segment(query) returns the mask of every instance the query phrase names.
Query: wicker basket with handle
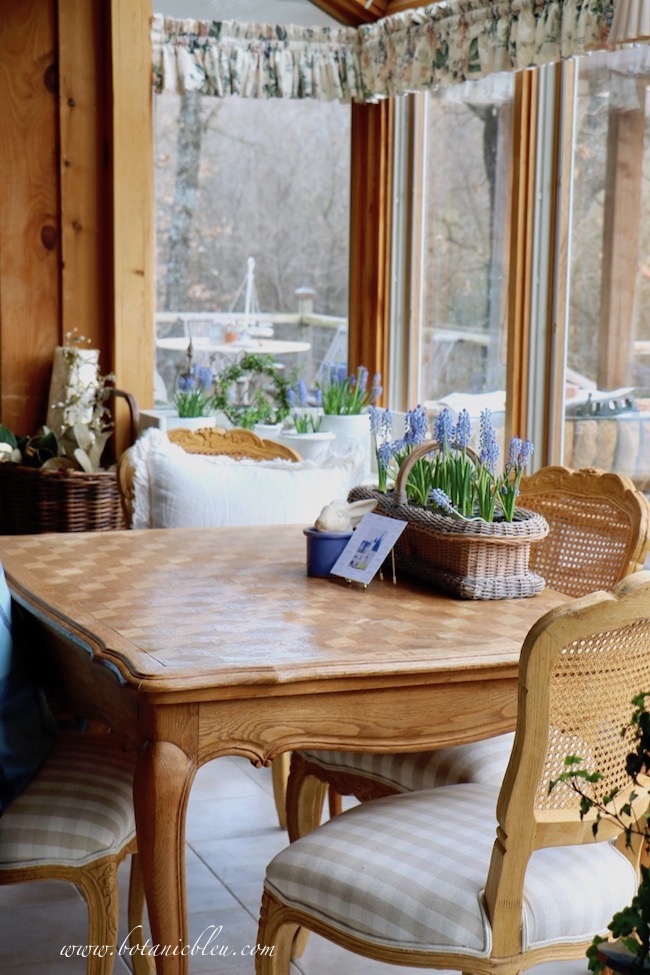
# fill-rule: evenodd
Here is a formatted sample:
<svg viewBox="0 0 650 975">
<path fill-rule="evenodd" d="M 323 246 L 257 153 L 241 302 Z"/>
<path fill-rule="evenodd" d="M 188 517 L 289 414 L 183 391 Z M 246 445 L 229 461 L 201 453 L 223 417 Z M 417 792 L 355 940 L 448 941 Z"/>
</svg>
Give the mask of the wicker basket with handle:
<svg viewBox="0 0 650 975">
<path fill-rule="evenodd" d="M 47 532 L 70 532 L 115 530 L 127 527 L 115 470 L 107 470 L 89 473 L 75 470 L 53 470 L 31 467 L 8 462 L 0 464 L 0 534 L 37 534 Z M 131 436 L 133 441 L 137 428 L 138 412 L 134 397 L 120 390 L 111 390 L 112 394 L 126 399 L 131 415 Z"/>
<path fill-rule="evenodd" d="M 459 597 L 475 599 L 517 598 L 534 595 L 544 589 L 544 579 L 528 569 L 530 546 L 548 535 L 548 525 L 542 516 L 525 509 L 517 509 L 512 522 L 499 521 L 491 523 L 479 520 L 461 520 L 408 502 L 405 488 L 411 468 L 420 458 L 437 449 L 436 441 L 427 441 L 416 448 L 401 465 L 393 491 L 384 494 L 373 487 L 357 486 L 349 494 L 349 501 L 372 497 L 379 502 L 375 513 L 405 521 L 409 523 L 395 546 L 396 565 L 399 570 Z"/>
</svg>

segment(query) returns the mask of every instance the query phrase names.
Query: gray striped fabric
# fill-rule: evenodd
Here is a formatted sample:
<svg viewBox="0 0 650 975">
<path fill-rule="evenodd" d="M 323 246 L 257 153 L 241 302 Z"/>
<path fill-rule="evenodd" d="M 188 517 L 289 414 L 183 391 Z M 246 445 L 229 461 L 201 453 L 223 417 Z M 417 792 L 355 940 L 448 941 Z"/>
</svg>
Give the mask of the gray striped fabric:
<svg viewBox="0 0 650 975">
<path fill-rule="evenodd" d="M 33 780 L 0 817 L 0 868 L 58 864 L 79 866 L 103 856 L 118 852 L 135 834 L 132 794 L 135 754 L 123 750 L 113 736 L 106 734 L 87 734 L 72 732 L 58 735 L 46 760 Z"/>
<path fill-rule="evenodd" d="M 479 741 L 433 751 L 409 753 L 370 754 L 372 753 L 314 750 L 304 750 L 300 753 L 309 761 L 325 769 L 347 771 L 389 786 L 400 792 L 408 792 L 461 783 L 474 783 L 500 786 L 508 763 L 514 739 L 514 732 Z"/>
<path fill-rule="evenodd" d="M 342 931 L 355 932 L 375 944 L 444 952 L 461 950 L 482 958 L 491 951 L 491 929 L 483 907 L 483 895 L 496 829 L 495 807 L 499 789 L 475 783 L 419 791 L 365 803 L 341 814 L 286 848 L 268 865 L 266 885 L 283 903 L 300 907 Z M 638 886 L 632 865 L 606 841 L 580 846 L 555 848 L 533 852 L 525 879 L 522 947 L 590 940 L 595 933 L 605 931 L 612 914 L 630 901 Z"/>
</svg>

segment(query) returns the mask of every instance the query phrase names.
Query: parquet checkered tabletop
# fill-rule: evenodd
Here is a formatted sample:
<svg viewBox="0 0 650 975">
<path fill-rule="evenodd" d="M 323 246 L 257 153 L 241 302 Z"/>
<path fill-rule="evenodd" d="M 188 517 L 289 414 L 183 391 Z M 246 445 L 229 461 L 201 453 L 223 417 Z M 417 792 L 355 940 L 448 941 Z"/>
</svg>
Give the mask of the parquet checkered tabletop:
<svg viewBox="0 0 650 975">
<path fill-rule="evenodd" d="M 384 751 L 427 749 L 488 736 L 512 729 L 516 713 L 518 656 L 526 632 L 541 615 L 567 598 L 549 591 L 523 600 L 458 601 L 405 580 L 374 580 L 366 590 L 338 579 L 307 578 L 305 540 L 300 526 L 110 532 L 1 537 L 0 555 L 16 600 L 28 610 L 35 629 L 32 642 L 45 679 L 60 699 L 80 712 L 108 721 L 138 753 L 134 782 L 136 824 L 153 944 L 188 945 L 184 866 L 185 807 L 197 767 L 221 755 L 238 753 L 260 764 L 302 747 Z M 188 960 L 185 953 L 156 956 L 158 975 L 188 975 Z"/>
<path fill-rule="evenodd" d="M 0 539 L 0 556 L 11 582 L 35 595 L 57 616 L 77 622 L 100 638 L 106 654 L 120 664 L 120 670 L 140 679 L 192 678 L 196 682 L 213 683 L 218 672 L 220 682 L 246 680 L 284 682 L 313 676 L 315 670 L 346 675 L 376 673 L 378 668 L 412 673 L 444 665 L 462 648 L 462 668 L 517 661 L 522 639 L 533 621 L 565 598 L 549 591 L 530 599 L 490 601 L 455 600 L 399 578 L 397 584 L 376 578 L 366 590 L 340 579 L 308 578 L 305 571 L 305 541 L 300 527 L 255 529 L 169 530 L 7 537 Z"/>
</svg>

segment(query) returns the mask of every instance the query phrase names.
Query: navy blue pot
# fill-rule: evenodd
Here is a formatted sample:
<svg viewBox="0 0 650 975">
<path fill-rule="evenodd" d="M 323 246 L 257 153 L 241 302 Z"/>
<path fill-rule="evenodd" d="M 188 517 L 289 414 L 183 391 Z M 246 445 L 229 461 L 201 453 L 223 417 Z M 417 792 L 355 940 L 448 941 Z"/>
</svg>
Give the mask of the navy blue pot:
<svg viewBox="0 0 650 975">
<path fill-rule="evenodd" d="M 346 546 L 353 532 L 322 532 L 311 527 L 303 530 L 307 540 L 307 576 L 324 577 L 329 575 L 333 566 Z"/>
</svg>

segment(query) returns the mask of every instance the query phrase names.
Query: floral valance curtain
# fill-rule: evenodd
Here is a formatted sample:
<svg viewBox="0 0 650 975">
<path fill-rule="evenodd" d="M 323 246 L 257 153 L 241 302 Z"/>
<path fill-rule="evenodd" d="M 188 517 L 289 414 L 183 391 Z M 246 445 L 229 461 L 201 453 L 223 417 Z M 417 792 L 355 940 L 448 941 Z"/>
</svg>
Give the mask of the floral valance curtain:
<svg viewBox="0 0 650 975">
<path fill-rule="evenodd" d="M 392 16 L 359 28 L 310 28 L 168 19 L 156 14 L 152 27 L 154 90 L 195 91 L 215 96 L 235 95 L 258 98 L 282 97 L 365 102 L 482 77 L 493 72 L 519 70 L 605 48 L 613 11 L 611 0 L 508 0 L 489 4 L 483 0 L 451 0 Z"/>
</svg>

